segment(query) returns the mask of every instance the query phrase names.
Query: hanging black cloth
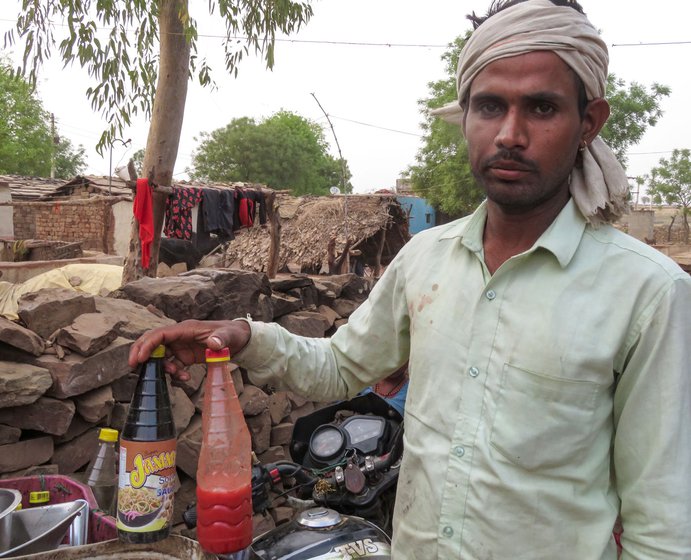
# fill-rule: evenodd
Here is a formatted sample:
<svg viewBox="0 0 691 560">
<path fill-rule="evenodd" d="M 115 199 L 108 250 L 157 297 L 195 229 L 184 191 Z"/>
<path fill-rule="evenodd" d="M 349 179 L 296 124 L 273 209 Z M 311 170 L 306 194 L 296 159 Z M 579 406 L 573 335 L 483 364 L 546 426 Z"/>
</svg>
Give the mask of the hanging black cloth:
<svg viewBox="0 0 691 560">
<path fill-rule="evenodd" d="M 207 188 L 203 190 L 202 201 L 203 199 L 202 209 L 205 221 L 205 231 L 211 233 L 215 233 L 224 237 L 232 236 L 233 232 L 233 217 L 235 209 L 233 190 L 227 189 L 220 190 L 216 189 Z"/>
</svg>

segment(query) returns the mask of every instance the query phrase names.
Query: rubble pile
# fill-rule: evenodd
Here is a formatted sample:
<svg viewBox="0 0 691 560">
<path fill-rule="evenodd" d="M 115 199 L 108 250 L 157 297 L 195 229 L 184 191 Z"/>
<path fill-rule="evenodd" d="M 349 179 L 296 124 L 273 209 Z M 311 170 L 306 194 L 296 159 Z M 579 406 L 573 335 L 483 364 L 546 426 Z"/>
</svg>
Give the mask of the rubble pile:
<svg viewBox="0 0 691 560">
<path fill-rule="evenodd" d="M 100 426 L 122 429 L 137 379 L 126 363 L 131 342 L 147 330 L 186 319 L 228 319 L 249 316 L 256 320 L 275 321 L 296 334 L 322 337 L 333 333 L 369 294 L 369 282 L 355 275 L 310 277 L 303 275 L 283 275 L 270 281 L 263 273 L 226 269 L 198 269 L 178 276 L 134 281 L 106 297 L 88 295 L 62 288 L 45 289 L 20 297 L 17 322 L 0 317 L 0 478 L 39 474 L 77 474 L 84 469 L 96 450 Z M 252 438 L 254 452 L 263 464 L 289 458 L 288 448 L 294 421 L 319 406 L 294 394 L 249 384 L 246 373 L 235 365 L 233 376 Z M 188 382 L 171 382 L 170 393 L 178 439 L 177 463 L 180 485 L 176 498 L 175 524 L 180 524 L 182 512 L 195 498 L 195 473 L 201 442 L 201 395 L 205 370 L 204 365 L 193 365 Z M 292 517 L 292 509 L 279 503 L 270 510 L 271 516 L 255 516 L 255 530 L 260 533 Z"/>
</svg>

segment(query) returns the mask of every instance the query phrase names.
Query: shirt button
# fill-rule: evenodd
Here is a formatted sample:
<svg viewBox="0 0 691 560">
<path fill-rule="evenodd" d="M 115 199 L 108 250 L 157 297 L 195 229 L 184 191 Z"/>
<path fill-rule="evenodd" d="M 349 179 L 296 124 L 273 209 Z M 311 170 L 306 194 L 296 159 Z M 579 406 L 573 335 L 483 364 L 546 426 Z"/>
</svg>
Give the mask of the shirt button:
<svg viewBox="0 0 691 560">
<path fill-rule="evenodd" d="M 494 290 L 490 290 L 486 292 L 486 298 L 491 301 L 492 299 L 493 301 L 496 297 L 496 294 Z"/>
<path fill-rule="evenodd" d="M 454 453 L 459 457 L 461 457 L 463 456 L 465 452 L 464 447 L 460 446 L 456 446 L 454 449 Z"/>
<path fill-rule="evenodd" d="M 445 526 L 442 532 L 445 537 L 452 537 L 454 532 L 452 528 L 449 526 Z"/>
<path fill-rule="evenodd" d="M 470 367 L 468 371 L 469 375 L 474 378 L 478 376 L 479 374 L 480 373 L 478 368 L 473 366 L 474 367 Z"/>
</svg>

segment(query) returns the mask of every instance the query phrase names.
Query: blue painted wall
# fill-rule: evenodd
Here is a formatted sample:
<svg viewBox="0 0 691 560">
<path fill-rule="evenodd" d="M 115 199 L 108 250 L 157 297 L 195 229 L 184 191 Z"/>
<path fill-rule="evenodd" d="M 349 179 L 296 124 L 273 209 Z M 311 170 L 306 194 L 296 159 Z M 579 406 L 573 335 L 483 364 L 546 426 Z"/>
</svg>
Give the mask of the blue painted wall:
<svg viewBox="0 0 691 560">
<path fill-rule="evenodd" d="M 426 229 L 436 226 L 436 213 L 434 208 L 421 198 L 413 196 L 397 196 L 398 201 L 409 216 L 409 233 L 415 234 Z"/>
</svg>

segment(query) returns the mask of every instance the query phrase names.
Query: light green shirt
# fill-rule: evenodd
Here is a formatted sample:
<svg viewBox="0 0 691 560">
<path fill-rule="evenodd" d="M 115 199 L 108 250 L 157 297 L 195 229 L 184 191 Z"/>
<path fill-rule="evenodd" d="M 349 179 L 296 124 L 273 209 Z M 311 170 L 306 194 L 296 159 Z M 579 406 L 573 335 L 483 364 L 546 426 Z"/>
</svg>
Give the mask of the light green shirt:
<svg viewBox="0 0 691 560">
<path fill-rule="evenodd" d="M 691 278 L 664 255 L 609 226 L 592 229 L 571 200 L 531 249 L 510 259 L 491 276 L 482 259 L 482 236 L 487 213 L 484 205 L 467 218 L 416 235 L 401 251 L 365 302 L 330 340 L 297 337 L 275 324 L 252 323 L 252 342 L 236 357 L 257 383 L 276 382 L 320 400 L 346 398 L 390 373 L 410 358 L 410 383 L 405 412 L 405 450 L 398 485 L 394 527 L 393 559 L 596 560 L 617 558 L 612 532 L 618 514 L 623 520 L 623 559 L 691 559 Z"/>
</svg>

